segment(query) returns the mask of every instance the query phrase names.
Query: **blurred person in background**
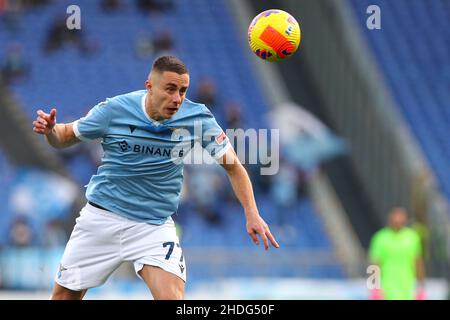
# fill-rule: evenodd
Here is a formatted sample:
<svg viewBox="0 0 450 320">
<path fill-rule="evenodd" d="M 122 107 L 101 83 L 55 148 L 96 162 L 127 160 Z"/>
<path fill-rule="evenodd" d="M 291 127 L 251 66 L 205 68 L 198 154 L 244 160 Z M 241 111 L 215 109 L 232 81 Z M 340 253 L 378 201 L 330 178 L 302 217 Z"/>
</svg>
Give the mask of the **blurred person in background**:
<svg viewBox="0 0 450 320">
<path fill-rule="evenodd" d="M 153 45 L 154 53 L 157 55 L 171 55 L 173 52 L 175 46 L 174 44 L 174 40 L 171 31 L 167 30 L 168 29 L 164 29 L 157 32 L 155 37 L 153 40 Z"/>
<path fill-rule="evenodd" d="M 154 54 L 155 49 L 154 48 L 153 39 L 149 33 L 147 31 L 143 30 L 138 35 L 136 39 L 135 46 L 135 52 L 138 58 L 141 59 L 146 59 L 153 54 Z"/>
<path fill-rule="evenodd" d="M 111 13 L 116 12 L 120 10 L 122 5 L 121 0 L 101 0 L 100 6 L 105 13 Z"/>
<path fill-rule="evenodd" d="M 98 44 L 94 41 L 87 39 L 84 31 L 75 29 L 71 30 L 67 28 L 66 19 L 68 18 L 65 16 L 57 16 L 53 21 L 48 29 L 47 34 L 43 48 L 45 53 L 48 54 L 54 53 L 59 50 L 65 46 L 69 45 L 79 50 L 83 54 L 88 55 L 92 54 L 96 52 L 98 48 Z"/>
<path fill-rule="evenodd" d="M 12 246 L 21 248 L 33 245 L 37 244 L 36 243 L 32 228 L 31 228 L 29 220 L 24 216 L 19 216 L 15 218 L 12 224 L 9 236 L 9 245 Z"/>
<path fill-rule="evenodd" d="M 8 9 L 9 1 L 10 0 L 0 0 L 0 14 L 3 14 Z"/>
<path fill-rule="evenodd" d="M 226 104 L 225 111 L 225 119 L 227 127 L 227 129 L 236 129 L 243 128 L 243 123 L 242 118 L 241 109 L 240 105 L 236 102 L 230 102 Z"/>
<path fill-rule="evenodd" d="M 30 67 L 25 61 L 23 54 L 23 46 L 19 43 L 13 43 L 8 47 L 6 55 L 5 61 L 1 69 L 2 76 L 8 84 L 12 83 L 15 81 L 25 77 L 28 75 Z"/>
<path fill-rule="evenodd" d="M 189 174 L 187 182 L 191 198 L 193 202 L 194 211 L 199 214 L 204 220 L 212 225 L 220 225 L 222 221 L 220 210 L 220 195 L 221 197 L 224 182 L 216 170 L 216 166 L 198 166 L 194 165 L 189 167 Z"/>
<path fill-rule="evenodd" d="M 110 98 L 98 104 L 84 117 L 72 123 L 56 124 L 56 108 L 47 113 L 37 110 L 38 118 L 33 122 L 34 132 L 45 135 L 48 144 L 56 148 L 65 148 L 86 140 L 101 138 L 104 151 L 102 164 L 87 186 L 86 196 L 88 203 L 81 211 L 60 263 L 60 269 L 56 276 L 52 299 L 82 299 L 88 289 L 102 285 L 114 271 L 125 261 L 132 261 L 137 275 L 146 283 L 155 299 L 183 299 L 186 278 L 185 261 L 172 217 L 177 212 L 183 179 L 183 159 L 188 154 L 191 146 L 198 142 L 225 169 L 235 193 L 244 209 L 247 232 L 257 246 L 262 239 L 265 249 L 269 250 L 269 244 L 279 247 L 267 224 L 260 215 L 255 200 L 251 181 L 233 149 L 229 140 L 209 110 L 202 104 L 195 103 L 185 98 L 190 79 L 186 65 L 174 56 L 163 56 L 155 59 L 144 89 Z M 203 130 L 197 135 L 197 129 Z"/>
<path fill-rule="evenodd" d="M 203 76 L 200 80 L 196 92 L 195 97 L 196 101 L 200 101 L 198 102 L 205 104 L 211 111 L 218 103 L 216 85 L 214 79 L 211 77 L 207 76 Z"/>
<path fill-rule="evenodd" d="M 155 13 L 160 12 L 168 11 L 172 9 L 173 9 L 174 5 L 173 0 L 136 0 L 136 3 L 139 9 L 143 12 Z"/>
<path fill-rule="evenodd" d="M 64 221 L 60 219 L 49 219 L 45 225 L 45 232 L 43 241 L 43 245 L 47 247 L 59 248 L 62 246 L 64 246 L 67 241 L 67 235 L 66 231 L 64 227 Z"/>
<path fill-rule="evenodd" d="M 0 26 L 3 22 L 6 29 L 13 33 L 17 33 L 23 30 L 24 27 L 27 27 L 26 21 L 24 21 L 23 16 L 24 12 L 30 9 L 47 5 L 51 0 L 0 0 L 0 15 L 2 15 L 0 22 Z"/>
<path fill-rule="evenodd" d="M 418 234 L 411 228 L 406 226 L 408 217 L 405 208 L 393 208 L 388 216 L 388 226 L 380 230 L 372 237 L 369 250 L 369 257 L 371 264 L 376 265 L 380 268 L 380 280 L 381 288 L 373 289 L 371 293 L 371 299 L 376 300 L 384 299 L 389 300 L 423 300 L 426 298 L 425 289 L 425 270 L 423 260 L 422 245 Z"/>
<path fill-rule="evenodd" d="M 23 4 L 18 1 L 4 0 L 0 2 L 0 12 L 2 15 L 2 19 L 0 19 L 0 24 L 4 25 L 7 30 L 12 33 L 17 33 L 21 31 L 21 17 L 23 13 Z"/>
<path fill-rule="evenodd" d="M 302 183 L 300 173 L 297 167 L 281 158 L 280 167 L 278 174 L 272 176 L 272 180 L 270 192 L 271 198 L 277 209 L 277 223 L 281 226 L 287 227 L 290 225 L 291 215 L 294 210 L 298 200 L 301 198 L 299 192 L 299 187 Z"/>
</svg>

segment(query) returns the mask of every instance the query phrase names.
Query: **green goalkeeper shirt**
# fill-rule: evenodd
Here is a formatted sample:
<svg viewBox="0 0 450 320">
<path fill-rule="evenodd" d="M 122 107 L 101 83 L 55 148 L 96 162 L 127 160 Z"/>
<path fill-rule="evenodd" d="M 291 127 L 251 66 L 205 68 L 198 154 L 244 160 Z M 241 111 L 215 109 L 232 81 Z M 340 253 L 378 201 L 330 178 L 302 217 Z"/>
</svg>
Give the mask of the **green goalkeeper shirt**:
<svg viewBox="0 0 450 320">
<path fill-rule="evenodd" d="M 383 291 L 383 295 L 385 299 L 396 300 L 413 299 L 414 297 L 416 278 L 416 259 L 421 256 L 422 252 L 420 240 L 418 235 L 412 228 L 406 228 L 396 231 L 391 228 L 386 227 L 377 232 L 372 239 L 369 252 L 370 260 L 380 266 L 381 274 L 381 287 Z"/>
</svg>

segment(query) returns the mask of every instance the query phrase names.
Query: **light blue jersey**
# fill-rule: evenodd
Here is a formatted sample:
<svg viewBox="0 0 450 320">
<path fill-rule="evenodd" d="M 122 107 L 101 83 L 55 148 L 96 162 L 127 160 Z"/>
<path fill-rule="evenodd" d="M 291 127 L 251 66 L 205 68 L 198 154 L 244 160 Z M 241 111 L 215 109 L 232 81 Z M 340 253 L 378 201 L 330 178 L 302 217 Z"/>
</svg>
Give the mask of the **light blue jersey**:
<svg viewBox="0 0 450 320">
<path fill-rule="evenodd" d="M 186 99 L 176 114 L 171 118 L 161 123 L 150 118 L 145 111 L 146 89 L 110 98 L 98 104 L 84 117 L 76 121 L 73 126 L 75 134 L 80 140 L 87 140 L 101 138 L 104 152 L 101 165 L 98 169 L 97 174 L 93 175 L 87 187 L 86 198 L 112 212 L 133 220 L 159 225 L 164 223 L 166 219 L 177 211 L 183 178 L 183 165 L 181 161 L 197 141 L 216 159 L 224 155 L 231 144 L 212 114 L 205 105 L 192 102 Z"/>
</svg>

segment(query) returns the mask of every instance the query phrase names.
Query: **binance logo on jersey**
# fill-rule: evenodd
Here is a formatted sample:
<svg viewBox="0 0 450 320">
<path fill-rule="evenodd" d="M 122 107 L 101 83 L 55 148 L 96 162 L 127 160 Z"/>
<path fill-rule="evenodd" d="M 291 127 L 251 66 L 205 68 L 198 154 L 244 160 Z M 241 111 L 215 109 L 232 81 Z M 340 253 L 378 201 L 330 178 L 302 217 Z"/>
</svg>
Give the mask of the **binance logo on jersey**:
<svg viewBox="0 0 450 320">
<path fill-rule="evenodd" d="M 122 151 L 124 152 L 130 149 L 131 149 L 131 145 L 130 147 L 129 144 L 124 140 L 120 142 L 119 141 L 119 145 Z"/>
<path fill-rule="evenodd" d="M 171 149 L 167 148 L 163 148 L 151 146 L 141 145 L 134 145 L 132 149 L 133 152 L 138 153 L 154 155 L 166 157 L 170 157 L 171 155 Z"/>
<path fill-rule="evenodd" d="M 153 146 L 136 144 L 131 146 L 127 141 L 124 140 L 119 142 L 120 149 L 124 152 L 130 151 L 134 153 L 138 153 L 147 155 L 151 155 L 170 158 L 175 156 L 175 158 L 184 156 L 184 149 L 176 150 L 172 150 L 172 148 L 165 148 Z"/>
</svg>

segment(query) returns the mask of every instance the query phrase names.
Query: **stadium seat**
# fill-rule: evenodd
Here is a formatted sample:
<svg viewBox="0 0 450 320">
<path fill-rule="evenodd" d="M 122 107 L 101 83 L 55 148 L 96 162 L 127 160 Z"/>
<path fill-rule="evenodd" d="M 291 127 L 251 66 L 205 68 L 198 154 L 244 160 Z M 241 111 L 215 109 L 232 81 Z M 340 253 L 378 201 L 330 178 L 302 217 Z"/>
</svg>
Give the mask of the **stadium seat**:
<svg viewBox="0 0 450 320">
<path fill-rule="evenodd" d="M 450 158 L 448 132 L 450 132 L 450 112 L 448 107 L 450 79 L 450 31 L 450 7 L 448 1 L 440 0 L 427 1 L 389 0 L 376 1 L 382 10 L 382 32 L 373 32 L 365 28 L 366 10 L 371 1 L 350 0 L 363 32 L 372 48 L 389 85 L 393 90 L 394 96 L 397 100 L 402 114 L 409 125 L 410 129 L 422 148 L 438 179 L 443 192 L 450 200 L 450 181 L 448 177 Z"/>
</svg>

